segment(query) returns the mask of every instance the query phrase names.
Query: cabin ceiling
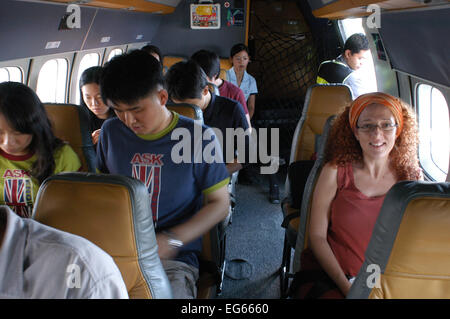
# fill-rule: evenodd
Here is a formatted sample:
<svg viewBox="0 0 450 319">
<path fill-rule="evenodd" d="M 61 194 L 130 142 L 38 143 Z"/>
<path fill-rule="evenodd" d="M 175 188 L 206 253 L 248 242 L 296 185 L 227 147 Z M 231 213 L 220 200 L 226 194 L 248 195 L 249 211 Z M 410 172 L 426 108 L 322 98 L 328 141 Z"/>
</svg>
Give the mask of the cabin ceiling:
<svg viewBox="0 0 450 319">
<path fill-rule="evenodd" d="M 24 0 L 31 2 L 54 3 L 79 4 L 79 5 L 102 8 L 126 10 L 130 11 L 152 13 L 165 14 L 169 14 L 174 12 L 176 7 L 182 0 L 74 0 Z"/>
<path fill-rule="evenodd" d="M 378 5 L 382 11 L 390 11 L 414 8 L 421 8 L 444 4 L 448 4 L 450 0 L 373 0 L 308 0 L 312 9 L 313 15 L 318 18 L 341 19 L 352 17 L 369 16 L 373 11 L 367 12 L 367 6 L 373 4 Z"/>
</svg>

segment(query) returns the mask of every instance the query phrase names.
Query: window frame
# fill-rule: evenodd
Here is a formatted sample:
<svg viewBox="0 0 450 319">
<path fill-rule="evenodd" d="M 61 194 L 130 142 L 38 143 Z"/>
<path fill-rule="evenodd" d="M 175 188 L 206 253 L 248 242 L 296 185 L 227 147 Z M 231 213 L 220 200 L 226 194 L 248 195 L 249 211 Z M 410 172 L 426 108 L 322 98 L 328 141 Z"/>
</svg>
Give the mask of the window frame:
<svg viewBox="0 0 450 319">
<path fill-rule="evenodd" d="M 419 134 L 421 129 L 419 124 L 420 122 L 421 111 L 419 108 L 419 89 L 420 85 L 427 85 L 431 87 L 430 92 L 434 88 L 438 89 L 442 94 L 447 103 L 449 118 L 449 125 L 450 123 L 450 89 L 438 84 L 432 82 L 417 78 L 411 78 L 411 86 L 413 89 L 412 96 L 413 94 L 413 102 L 416 114 L 417 114 L 417 120 L 419 128 Z M 419 144 L 419 151 L 418 156 L 420 165 L 422 169 L 426 180 L 435 181 L 434 177 L 427 171 L 423 165 L 423 162 L 421 162 L 420 143 Z M 450 182 L 450 159 L 449 161 L 449 166 L 447 169 L 447 174 L 445 178 L 445 182 Z M 433 161 L 431 153 L 430 153 L 427 159 Z M 440 169 L 438 166 L 436 169 Z M 450 158 L 450 151 L 449 156 Z"/>
<path fill-rule="evenodd" d="M 82 70 L 80 74 L 81 68 L 80 70 L 81 64 L 86 56 L 94 54 L 98 56 L 98 64 L 89 66 L 88 68 L 96 66 L 101 66 L 102 60 L 104 55 L 98 52 L 88 52 L 83 54 L 81 58 L 80 58 L 75 70 L 76 70 L 76 75 L 74 75 L 73 80 L 74 87 L 73 92 L 73 98 L 72 103 L 77 104 L 81 104 L 81 100 L 82 98 L 80 94 L 79 96 L 79 86 L 78 86 L 81 75 L 87 68 Z M 79 100 L 76 98 L 79 97 Z"/>
<path fill-rule="evenodd" d="M 18 82 L 22 83 L 24 82 L 24 78 L 23 71 L 20 67 L 14 66 L 6 66 L 4 67 L 0 67 L 0 70 L 6 70 L 6 71 L 8 74 L 8 81 Z M 16 81 L 15 79 L 11 79 L 11 71 L 8 69 L 17 69 L 19 71 L 20 75 L 20 81 Z M 2 82 L 1 80 L 0 83 Z M 6 80 L 5 82 L 7 82 Z"/>
<path fill-rule="evenodd" d="M 66 53 L 64 54 L 59 54 L 44 56 L 40 56 L 31 58 L 30 67 L 29 77 L 27 85 L 31 88 L 36 91 L 37 87 L 37 83 L 40 71 L 45 63 L 50 60 L 57 59 L 61 58 L 66 60 L 68 64 L 67 63 L 66 86 L 64 96 L 64 102 L 62 103 L 67 103 L 67 99 L 69 87 L 69 82 L 72 71 L 73 59 L 74 53 Z"/>
<path fill-rule="evenodd" d="M 99 65 L 102 65 L 103 61 L 104 52 L 105 48 L 100 48 L 96 49 L 88 50 L 76 52 L 73 61 L 73 71 L 71 75 L 70 84 L 70 89 L 68 93 L 70 103 L 75 104 L 78 102 L 76 100 L 78 83 L 77 83 L 80 64 L 82 60 L 85 55 L 93 53 L 97 53 L 99 56 Z"/>
<path fill-rule="evenodd" d="M 126 45 L 123 45 L 119 46 L 114 46 L 106 48 L 104 53 L 102 62 L 102 66 L 106 63 L 108 62 L 108 58 L 112 51 L 116 50 L 114 49 L 118 49 L 122 50 L 122 54 L 126 53 L 127 46 Z"/>
<path fill-rule="evenodd" d="M 64 57 L 61 57 L 57 58 L 53 58 L 48 60 L 43 64 L 39 70 L 38 77 L 37 76 L 35 91 L 38 96 L 43 103 L 65 103 L 67 99 L 68 79 L 70 75 L 69 65 L 70 65 L 68 60 Z M 49 63 L 50 62 L 56 62 L 58 67 L 57 70 L 59 74 L 59 64 L 62 60 L 65 64 L 65 72 L 66 70 L 65 79 L 65 84 L 64 89 L 62 92 L 58 92 L 56 93 L 61 93 L 63 97 L 62 101 L 58 101 L 46 100 L 39 96 L 38 88 L 39 80 L 42 71 L 45 65 Z M 58 77 L 57 76 L 56 87 L 58 87 L 58 83 L 60 83 L 60 78 Z M 64 78 L 64 75 L 61 77 Z"/>
<path fill-rule="evenodd" d="M 29 71 L 30 65 L 30 59 L 16 59 L 18 60 L 1 61 L 0 64 L 0 68 L 11 67 L 16 67 L 20 69 L 22 74 L 22 82 L 20 83 L 27 84 Z"/>
</svg>

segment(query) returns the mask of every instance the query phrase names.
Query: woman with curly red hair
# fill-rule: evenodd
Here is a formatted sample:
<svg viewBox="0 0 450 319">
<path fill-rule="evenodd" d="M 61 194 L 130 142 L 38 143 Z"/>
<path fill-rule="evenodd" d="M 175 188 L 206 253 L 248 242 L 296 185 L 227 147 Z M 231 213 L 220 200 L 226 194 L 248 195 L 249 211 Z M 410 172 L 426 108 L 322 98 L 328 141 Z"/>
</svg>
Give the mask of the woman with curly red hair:
<svg viewBox="0 0 450 319">
<path fill-rule="evenodd" d="M 377 92 L 362 95 L 355 100 L 338 115 L 331 129 L 325 152 L 325 164 L 318 179 L 313 196 L 309 229 L 309 237 L 310 249 L 306 249 L 302 254 L 301 260 L 304 286 L 297 293 L 297 297 L 343 298 L 350 290 L 352 278 L 356 276 L 364 260 L 364 254 L 386 193 L 396 183 L 402 180 L 416 180 L 423 179 L 417 156 L 418 135 L 415 115 L 409 106 L 391 95 Z"/>
</svg>

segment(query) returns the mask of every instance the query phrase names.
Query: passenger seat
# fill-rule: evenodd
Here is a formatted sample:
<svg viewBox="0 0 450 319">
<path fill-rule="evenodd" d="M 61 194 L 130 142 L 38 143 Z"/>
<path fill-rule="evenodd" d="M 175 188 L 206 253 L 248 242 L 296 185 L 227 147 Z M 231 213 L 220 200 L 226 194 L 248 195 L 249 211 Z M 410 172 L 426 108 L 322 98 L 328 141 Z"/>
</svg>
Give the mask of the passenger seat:
<svg viewBox="0 0 450 319">
<path fill-rule="evenodd" d="M 394 185 L 386 195 L 365 254 L 365 260 L 347 296 L 348 299 L 450 299 L 450 251 L 449 247 L 450 239 L 450 183 L 444 182 L 403 181 Z"/>
<path fill-rule="evenodd" d="M 285 235 L 282 262 L 280 269 L 281 277 L 281 296 L 286 298 L 289 279 L 293 277 L 294 273 L 290 271 L 291 251 L 296 245 L 297 231 L 299 227 L 300 221 L 299 217 L 304 187 L 309 173 L 312 168 L 320 146 L 323 141 L 323 128 L 328 117 L 336 114 L 344 107 L 352 102 L 352 97 L 350 88 L 343 84 L 315 84 L 308 88 L 301 116 L 296 128 L 291 146 L 291 150 L 288 174 L 285 185 L 285 197 L 281 203 L 284 220 L 282 225 L 285 229 Z M 292 189 L 296 194 L 290 193 Z M 292 177 L 296 181 L 291 181 Z"/>
<path fill-rule="evenodd" d="M 45 103 L 44 106 L 51 123 L 55 136 L 69 143 L 69 144 L 78 156 L 81 162 L 81 171 L 88 172 L 95 172 L 95 160 L 96 156 L 94 147 L 89 129 L 89 124 L 88 115 L 86 111 L 78 105 L 70 104 Z"/>
<path fill-rule="evenodd" d="M 129 297 L 134 299 L 167 298 L 172 298 L 171 287 L 158 255 L 158 250 L 147 188 L 139 181 L 130 177 L 108 174 L 74 173 L 61 173 L 47 178 L 39 189 L 33 212 L 33 219 L 51 227 L 86 238 L 111 255 L 120 270 L 128 291 Z"/>
</svg>

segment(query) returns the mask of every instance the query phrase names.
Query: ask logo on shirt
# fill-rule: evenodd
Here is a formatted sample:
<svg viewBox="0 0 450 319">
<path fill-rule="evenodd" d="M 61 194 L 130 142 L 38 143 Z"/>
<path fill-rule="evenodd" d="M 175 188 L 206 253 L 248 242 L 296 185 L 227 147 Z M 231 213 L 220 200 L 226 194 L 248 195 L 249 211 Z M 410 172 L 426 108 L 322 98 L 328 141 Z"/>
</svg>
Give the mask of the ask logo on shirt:
<svg viewBox="0 0 450 319">
<path fill-rule="evenodd" d="M 28 171 L 19 169 L 6 169 L 3 175 L 3 196 L 4 200 L 7 205 L 12 206 L 12 209 L 19 215 L 23 217 L 29 217 L 30 211 L 33 204 L 33 184 L 31 180 L 30 174 Z"/>
<path fill-rule="evenodd" d="M 139 153 L 135 153 L 131 161 L 132 167 L 132 177 L 137 179 L 144 183 L 148 190 L 149 194 L 153 219 L 155 226 L 158 219 L 159 198 L 161 187 L 161 169 L 164 164 L 163 163 L 162 159 L 164 155 L 163 154 Z"/>
</svg>

